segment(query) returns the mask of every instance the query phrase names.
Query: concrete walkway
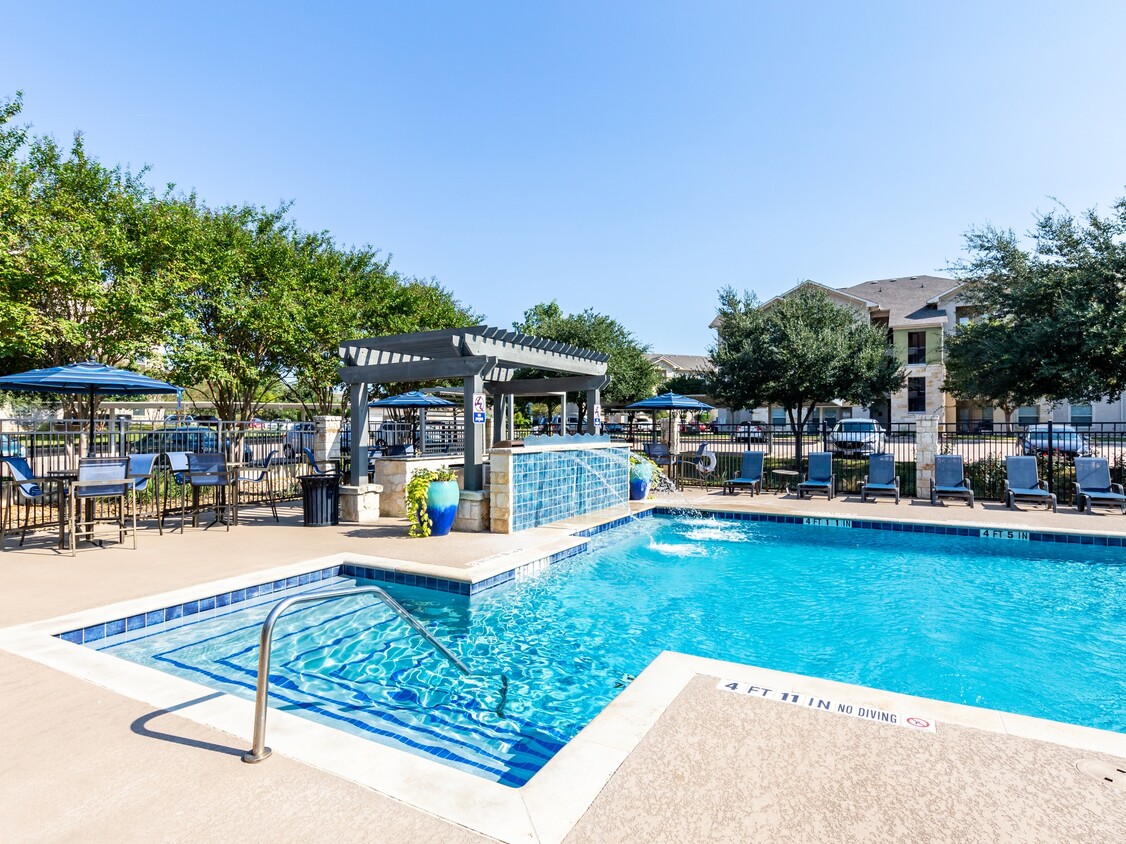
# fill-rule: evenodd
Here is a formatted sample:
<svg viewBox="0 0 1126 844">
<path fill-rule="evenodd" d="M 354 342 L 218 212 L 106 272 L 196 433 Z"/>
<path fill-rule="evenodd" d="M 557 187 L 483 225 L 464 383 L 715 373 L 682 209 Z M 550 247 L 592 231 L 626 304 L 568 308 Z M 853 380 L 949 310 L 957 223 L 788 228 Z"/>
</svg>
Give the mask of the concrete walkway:
<svg viewBox="0 0 1126 844">
<path fill-rule="evenodd" d="M 942 723 L 937 734 L 923 735 L 849 719 L 826 717 L 720 691 L 713 677 L 690 682 L 615 774 L 568 838 L 572 842 L 648 841 L 851 840 L 879 841 L 1116 840 L 1126 826 L 1126 794 L 1078 773 L 1074 762 L 1099 754 Z M 262 766 L 241 765 L 236 756 L 243 749 L 233 737 L 0 651 L 0 838 L 6 841 L 143 840 L 216 841 L 236 836 L 278 841 L 478 842 L 484 838 L 343 779 L 277 754 Z M 143 531 L 139 550 L 88 547 L 72 559 L 42 545 L 1 555 L 0 620 L 4 627 L 342 551 L 469 569 L 478 560 L 556 545 L 569 531 L 551 526 L 509 536 L 460 534 L 425 540 L 407 540 L 405 521 L 372 527 L 304 528 L 294 507 L 287 507 L 280 526 L 251 509 L 239 528 L 167 534 Z M 1017 529 L 1123 532 L 1126 519 L 1105 516 L 963 507 L 819 500 L 694 494 L 684 502 L 719 508 L 851 517 L 996 524 Z"/>
</svg>

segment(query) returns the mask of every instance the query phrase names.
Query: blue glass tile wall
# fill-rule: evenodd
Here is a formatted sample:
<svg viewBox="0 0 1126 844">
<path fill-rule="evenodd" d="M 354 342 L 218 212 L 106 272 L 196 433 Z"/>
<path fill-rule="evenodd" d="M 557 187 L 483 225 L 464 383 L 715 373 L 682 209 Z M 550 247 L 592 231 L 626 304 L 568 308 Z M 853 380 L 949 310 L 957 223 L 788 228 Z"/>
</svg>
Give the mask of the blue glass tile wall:
<svg viewBox="0 0 1126 844">
<path fill-rule="evenodd" d="M 513 488 L 511 506 L 512 531 L 518 531 L 610 507 L 627 505 L 629 472 L 628 451 L 622 447 L 585 450 L 513 453 L 512 476 Z"/>
</svg>

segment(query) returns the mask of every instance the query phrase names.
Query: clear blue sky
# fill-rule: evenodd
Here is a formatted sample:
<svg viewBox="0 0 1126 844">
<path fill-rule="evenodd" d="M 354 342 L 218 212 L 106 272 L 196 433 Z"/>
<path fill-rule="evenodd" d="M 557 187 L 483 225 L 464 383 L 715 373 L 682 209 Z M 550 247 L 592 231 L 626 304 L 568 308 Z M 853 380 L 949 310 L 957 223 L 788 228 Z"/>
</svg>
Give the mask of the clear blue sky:
<svg viewBox="0 0 1126 844">
<path fill-rule="evenodd" d="M 1077 212 L 1126 194 L 1126 2 L 808 3 L 626 2 L 86 3 L 7 3 L 3 7 L 0 98 L 25 90 L 25 118 L 39 131 L 64 139 L 81 128 L 91 151 L 109 164 L 151 165 L 153 183 L 193 188 L 210 204 L 295 202 L 293 213 L 303 229 L 329 229 L 342 243 L 369 243 L 391 253 L 399 272 L 438 279 L 495 324 L 508 325 L 536 302 L 556 298 L 568 312 L 591 307 L 614 316 L 657 352 L 703 353 L 711 341 L 717 289 L 728 284 L 770 296 L 807 277 L 837 287 L 879 277 L 939 272 L 959 254 L 967 227 L 987 222 L 1024 231 L 1055 197 Z"/>
</svg>

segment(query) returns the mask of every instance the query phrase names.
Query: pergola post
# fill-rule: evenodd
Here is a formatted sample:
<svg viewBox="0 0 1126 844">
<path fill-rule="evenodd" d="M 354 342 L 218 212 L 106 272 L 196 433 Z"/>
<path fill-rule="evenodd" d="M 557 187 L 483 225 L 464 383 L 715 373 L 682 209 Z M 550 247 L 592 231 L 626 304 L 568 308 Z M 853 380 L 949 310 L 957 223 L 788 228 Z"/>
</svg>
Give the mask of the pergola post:
<svg viewBox="0 0 1126 844">
<path fill-rule="evenodd" d="M 464 472 L 463 489 L 467 491 L 482 491 L 484 487 L 483 457 L 485 450 L 484 441 L 485 425 L 478 426 L 473 420 L 473 394 L 484 392 L 484 382 L 481 374 L 463 378 L 464 403 L 463 412 L 464 436 Z"/>
<path fill-rule="evenodd" d="M 595 406 L 600 402 L 600 391 L 596 389 L 586 391 L 586 432 L 593 434 L 599 433 L 595 429 Z"/>
<path fill-rule="evenodd" d="M 368 384 L 363 382 L 350 384 L 350 461 L 349 483 L 354 486 L 359 486 L 368 482 L 368 446 L 369 442 L 368 419 Z"/>
<path fill-rule="evenodd" d="M 493 398 L 493 417 L 492 444 L 504 439 L 504 433 L 506 429 L 505 420 L 507 408 L 507 395 L 501 394 Z"/>
<path fill-rule="evenodd" d="M 508 426 L 508 432 L 507 437 L 510 441 L 515 439 L 515 415 L 516 403 L 514 394 L 508 394 L 507 414 Z"/>
</svg>

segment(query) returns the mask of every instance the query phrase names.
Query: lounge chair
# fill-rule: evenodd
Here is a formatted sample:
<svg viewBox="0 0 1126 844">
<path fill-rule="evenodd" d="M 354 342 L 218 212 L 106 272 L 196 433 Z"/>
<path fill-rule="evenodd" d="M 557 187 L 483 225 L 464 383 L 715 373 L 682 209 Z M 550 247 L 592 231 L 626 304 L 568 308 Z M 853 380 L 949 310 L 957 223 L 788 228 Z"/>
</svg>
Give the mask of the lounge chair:
<svg viewBox="0 0 1126 844">
<path fill-rule="evenodd" d="M 1075 461 L 1076 479 L 1074 483 L 1076 504 L 1080 512 L 1086 510 L 1090 512 L 1095 504 L 1101 504 L 1119 507 L 1122 513 L 1126 515 L 1126 495 L 1122 484 L 1112 483 L 1107 458 L 1077 457 Z"/>
<path fill-rule="evenodd" d="M 1004 494 L 1004 500 L 1007 507 L 1014 510 L 1017 500 L 1049 504 L 1054 512 L 1058 512 L 1056 495 L 1048 491 L 1046 483 L 1038 478 L 1037 458 L 1032 456 L 1018 456 L 1008 455 L 1006 459 L 1006 476 Z"/>
<path fill-rule="evenodd" d="M 74 557 L 79 539 L 92 541 L 95 537 L 96 512 L 95 507 L 98 499 L 113 499 L 116 503 L 116 516 L 113 520 L 115 524 L 119 542 L 124 543 L 126 534 L 132 535 L 132 548 L 136 550 L 136 512 L 135 481 L 127 477 L 130 462 L 128 457 L 95 457 L 79 459 L 78 479 L 69 483 L 68 518 L 69 552 Z M 125 502 L 126 497 L 130 499 L 131 527 L 127 526 Z M 85 511 L 80 517 L 79 511 L 80 504 Z"/>
<path fill-rule="evenodd" d="M 13 478 L 13 498 L 0 514 L 0 549 L 5 548 L 6 534 L 10 528 L 11 512 L 16 512 L 16 530 L 20 530 L 19 546 L 23 545 L 27 532 L 32 529 L 31 508 L 62 501 L 63 480 L 59 478 L 36 478 L 25 457 L 0 457 L 0 463 L 7 465 Z M 63 519 L 61 515 L 57 523 L 60 529 L 59 547 L 62 548 L 62 529 Z M 24 514 L 23 524 L 21 529 L 19 515 L 21 503 Z"/>
<path fill-rule="evenodd" d="M 866 502 L 869 495 L 875 498 L 880 495 L 893 495 L 897 506 L 900 501 L 900 479 L 896 472 L 894 455 L 887 453 L 877 453 L 869 456 L 869 471 L 860 487 L 862 503 Z"/>
<path fill-rule="evenodd" d="M 941 497 L 958 497 L 965 498 L 970 508 L 974 508 L 974 494 L 965 476 L 963 459 L 962 455 L 935 455 L 935 478 L 931 492 L 931 505 L 937 505 Z"/>
<path fill-rule="evenodd" d="M 736 488 L 749 487 L 752 495 L 761 493 L 763 473 L 764 452 L 749 450 L 743 453 L 741 463 L 740 476 L 725 481 L 723 489 L 725 494 L 734 494 Z"/>
<path fill-rule="evenodd" d="M 228 470 L 225 454 L 219 452 L 212 453 L 188 453 L 188 482 L 192 488 L 193 526 L 197 525 L 198 515 L 198 501 L 201 490 L 208 488 L 215 488 L 215 519 L 207 526 L 208 528 L 222 520 L 228 532 L 232 523 L 238 523 L 238 473 Z"/>
<path fill-rule="evenodd" d="M 831 452 L 814 452 L 809 454 L 808 463 L 808 474 L 806 479 L 797 485 L 797 491 L 799 500 L 803 498 L 805 494 L 825 493 L 830 500 L 834 498 L 835 492 L 835 476 L 833 472 Z"/>
<path fill-rule="evenodd" d="M 129 456 L 127 477 L 134 481 L 134 490 L 137 494 L 146 492 L 153 477 L 154 464 L 159 454 L 138 453 Z M 162 520 L 159 516 L 161 511 L 158 486 L 153 483 L 153 488 L 156 494 L 156 511 L 158 515 L 158 532 L 162 535 Z"/>
<path fill-rule="evenodd" d="M 247 475 L 240 472 L 239 477 L 240 485 L 244 483 L 264 484 L 267 498 L 267 502 L 271 509 L 276 522 L 280 521 L 276 507 L 272 476 L 270 472 L 272 462 L 277 454 L 277 450 L 271 450 L 263 463 L 259 468 L 257 475 Z"/>
</svg>

